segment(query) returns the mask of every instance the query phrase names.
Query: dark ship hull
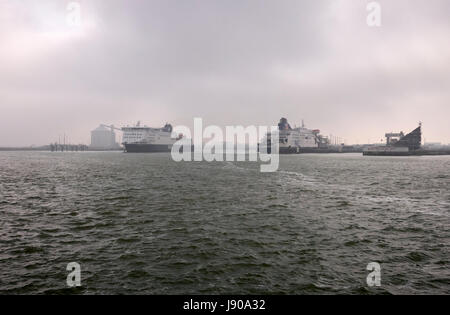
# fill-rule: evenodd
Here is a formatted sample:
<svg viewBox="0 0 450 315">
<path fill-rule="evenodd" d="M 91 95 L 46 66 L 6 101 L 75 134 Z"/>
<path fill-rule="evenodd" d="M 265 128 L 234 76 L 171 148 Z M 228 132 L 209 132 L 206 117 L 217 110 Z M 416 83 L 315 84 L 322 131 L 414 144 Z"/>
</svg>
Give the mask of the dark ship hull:
<svg viewBox="0 0 450 315">
<path fill-rule="evenodd" d="M 342 153 L 342 151 L 337 148 L 329 148 L 325 147 L 321 148 L 320 147 L 316 148 L 312 148 L 292 147 L 280 147 L 279 150 L 279 154 L 292 154 L 313 153 Z M 270 147 L 269 149 L 268 147 L 268 151 L 271 151 Z"/>
<path fill-rule="evenodd" d="M 126 144 L 125 142 L 124 146 L 125 148 L 125 152 L 130 153 L 145 153 L 166 152 L 171 152 L 172 146 L 173 145 L 153 144 L 136 144 L 138 143 L 130 144 Z"/>
</svg>

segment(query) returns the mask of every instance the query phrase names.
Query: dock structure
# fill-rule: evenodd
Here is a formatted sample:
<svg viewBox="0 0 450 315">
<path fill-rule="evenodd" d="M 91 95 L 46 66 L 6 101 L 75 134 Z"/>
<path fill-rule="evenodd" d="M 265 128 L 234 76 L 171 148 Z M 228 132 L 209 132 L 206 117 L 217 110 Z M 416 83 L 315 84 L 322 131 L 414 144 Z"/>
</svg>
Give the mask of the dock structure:
<svg viewBox="0 0 450 315">
<path fill-rule="evenodd" d="M 64 151 L 71 152 L 86 151 L 88 150 L 88 146 L 87 145 L 79 144 L 63 144 L 53 143 L 51 144 L 50 145 L 50 151 L 53 152 L 66 152 Z"/>
<path fill-rule="evenodd" d="M 411 132 L 405 135 L 403 132 L 397 133 L 385 133 L 386 141 L 386 145 L 382 146 L 377 146 L 364 148 L 363 155 L 372 156 L 413 156 L 436 155 L 450 155 L 450 150 L 446 149 L 436 150 L 423 149 L 421 144 L 422 140 L 422 123 L 419 121 L 419 126 Z"/>
</svg>

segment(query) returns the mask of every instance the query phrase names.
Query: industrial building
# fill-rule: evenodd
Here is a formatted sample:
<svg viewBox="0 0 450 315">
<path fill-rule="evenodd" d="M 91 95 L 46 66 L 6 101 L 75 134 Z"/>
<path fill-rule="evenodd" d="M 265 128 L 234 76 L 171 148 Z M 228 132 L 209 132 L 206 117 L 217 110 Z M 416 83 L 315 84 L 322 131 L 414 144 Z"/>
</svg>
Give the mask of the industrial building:
<svg viewBox="0 0 450 315">
<path fill-rule="evenodd" d="M 104 149 L 106 150 L 111 149 L 116 149 L 120 147 L 116 141 L 116 135 L 114 130 L 114 126 L 101 125 L 91 132 L 91 142 L 90 149 Z"/>
</svg>

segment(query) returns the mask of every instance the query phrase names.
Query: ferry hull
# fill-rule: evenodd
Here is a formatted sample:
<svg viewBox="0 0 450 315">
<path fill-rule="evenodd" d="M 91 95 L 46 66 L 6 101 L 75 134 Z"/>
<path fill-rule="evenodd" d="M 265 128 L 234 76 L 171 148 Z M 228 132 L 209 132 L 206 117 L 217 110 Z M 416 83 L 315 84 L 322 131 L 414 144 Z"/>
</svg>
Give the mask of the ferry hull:
<svg viewBox="0 0 450 315">
<path fill-rule="evenodd" d="M 173 145 L 153 144 L 124 144 L 125 150 L 125 152 L 130 153 L 147 153 L 166 152 L 171 152 L 172 146 Z"/>
<path fill-rule="evenodd" d="M 279 147 L 279 154 L 294 154 L 315 153 L 342 153 L 343 151 L 338 148 L 322 148 L 316 147 L 318 148 L 312 147 Z M 266 152 L 266 148 L 265 147 L 260 149 L 259 145 L 258 148 L 258 152 Z M 267 147 L 267 153 L 271 155 L 271 147 Z"/>
</svg>

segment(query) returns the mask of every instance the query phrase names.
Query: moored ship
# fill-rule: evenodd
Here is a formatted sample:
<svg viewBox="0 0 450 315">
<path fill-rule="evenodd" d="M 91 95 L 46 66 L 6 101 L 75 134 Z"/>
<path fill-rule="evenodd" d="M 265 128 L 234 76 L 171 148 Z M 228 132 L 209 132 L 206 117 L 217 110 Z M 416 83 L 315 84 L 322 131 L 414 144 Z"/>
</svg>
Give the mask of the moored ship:
<svg viewBox="0 0 450 315">
<path fill-rule="evenodd" d="M 277 132 L 279 137 L 278 141 L 279 153 L 282 154 L 309 153 L 326 153 L 339 152 L 336 148 L 332 147 L 328 138 L 321 135 L 318 129 L 313 130 L 306 128 L 304 124 L 300 127 L 291 127 L 286 118 L 281 118 L 279 123 Z M 261 152 L 271 153 L 271 133 L 267 133 L 261 142 L 258 146 L 258 150 Z"/>
<path fill-rule="evenodd" d="M 173 126 L 167 123 L 163 128 L 154 128 L 146 126 L 141 126 L 139 121 L 136 126 L 122 128 L 123 134 L 123 138 L 122 143 L 126 152 L 139 152 L 143 153 L 158 152 L 170 152 L 174 143 L 176 142 L 177 138 L 172 134 Z"/>
</svg>

